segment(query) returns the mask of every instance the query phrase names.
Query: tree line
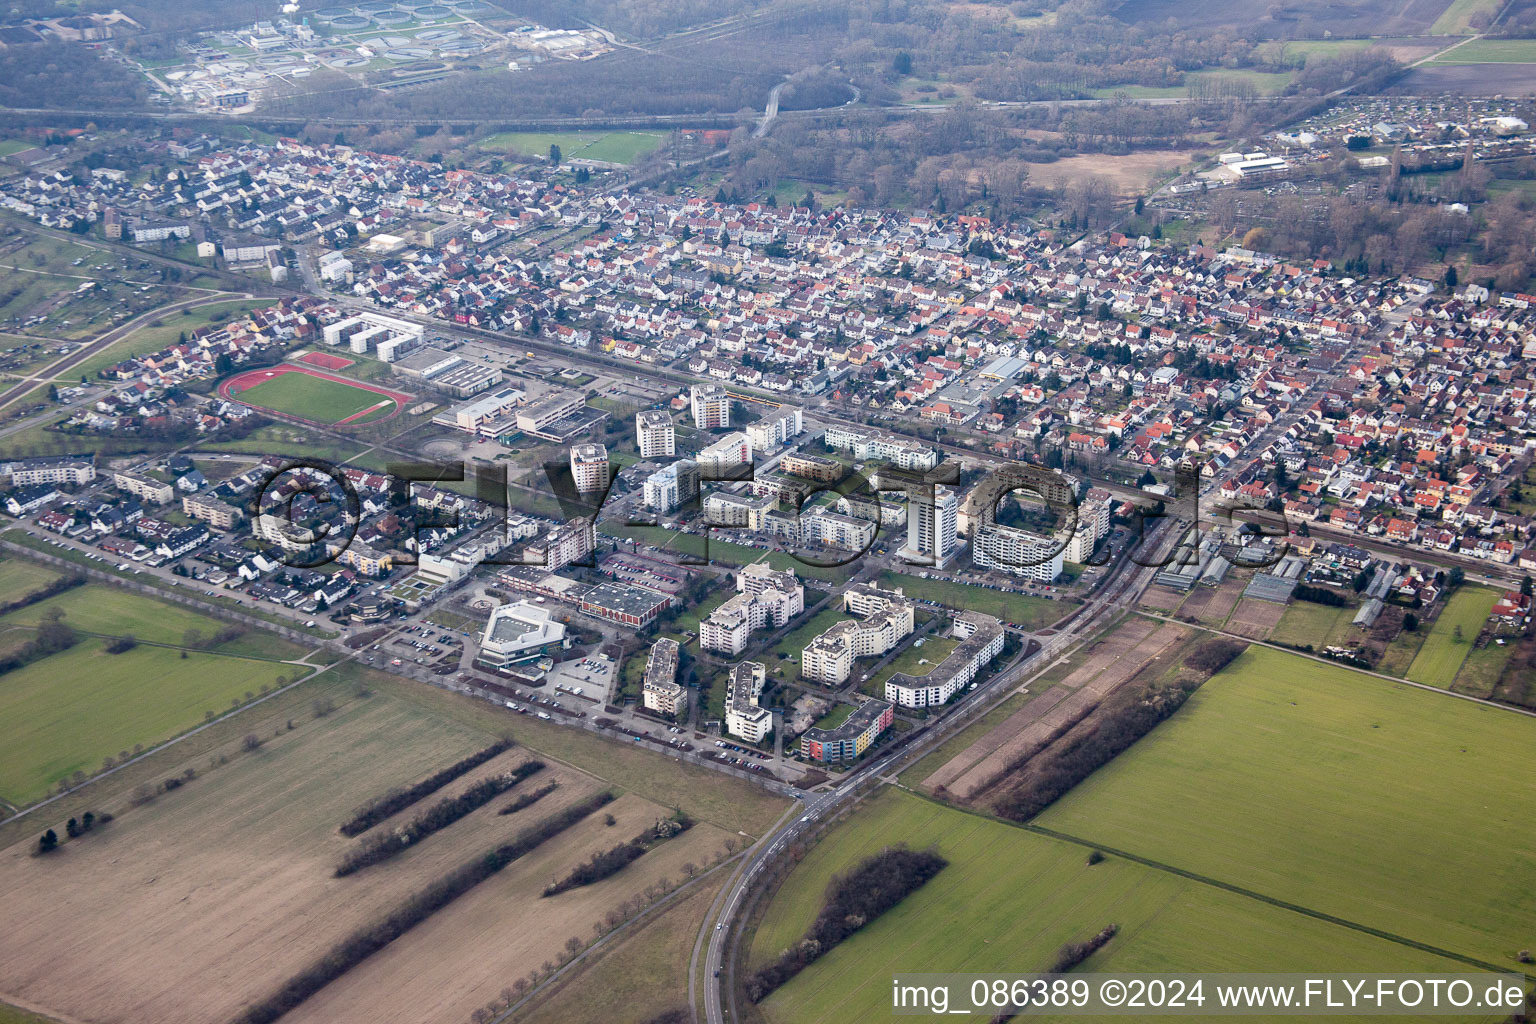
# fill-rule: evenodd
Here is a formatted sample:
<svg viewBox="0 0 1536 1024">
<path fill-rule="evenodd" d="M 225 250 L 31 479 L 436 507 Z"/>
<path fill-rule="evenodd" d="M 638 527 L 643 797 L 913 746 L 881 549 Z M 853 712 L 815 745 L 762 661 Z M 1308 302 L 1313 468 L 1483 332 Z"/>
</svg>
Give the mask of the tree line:
<svg viewBox="0 0 1536 1024">
<path fill-rule="evenodd" d="M 466 863 L 406 899 L 371 924 L 358 929 L 308 967 L 288 979 L 277 991 L 252 1005 L 237 1017 L 234 1024 L 270 1024 L 317 992 L 473 888 L 615 799 L 614 793 L 605 790 L 548 817 L 518 835 L 514 840 Z"/>
<path fill-rule="evenodd" d="M 514 744 L 509 736 L 504 738 L 408 787 L 392 790 L 362 807 L 353 817 L 341 825 L 338 831 L 344 836 L 353 837 L 433 793 L 449 783 L 511 748 Z"/>
<path fill-rule="evenodd" d="M 825 902 L 818 916 L 801 940 L 770 963 L 752 974 L 746 983 L 746 994 L 752 1002 L 757 1003 L 861 928 L 901 902 L 909 894 L 925 884 L 947 865 L 948 861 L 934 850 L 914 851 L 904 846 L 888 847 L 863 861 L 848 873 L 834 878 L 828 888 Z"/>
<path fill-rule="evenodd" d="M 544 761 L 530 760 L 507 772 L 478 781 L 459 795 L 439 801 L 399 829 L 374 835 L 346 853 L 334 871 L 337 877 L 344 877 L 357 871 L 390 859 L 406 849 L 466 816 L 545 767 Z"/>
<path fill-rule="evenodd" d="M 574 888 L 590 885 L 616 874 L 660 842 L 680 834 L 692 825 L 691 819 L 681 815 L 661 821 L 634 838 L 604 851 L 595 852 L 587 861 L 580 864 L 561 880 L 549 884 L 542 892 L 542 897 L 551 897 Z"/>
<path fill-rule="evenodd" d="M 1009 764 L 1003 775 L 1009 787 L 993 801 L 993 812 L 1013 821 L 1028 821 L 1173 714 L 1205 679 L 1236 657 L 1245 646 L 1234 641 L 1209 641 L 1186 657 L 1184 664 L 1200 673 L 1198 679 L 1183 678 L 1173 685 L 1153 684 L 1123 687 L 1086 717 L 1067 728 L 1046 746 Z"/>
<path fill-rule="evenodd" d="M 503 807 L 498 811 L 498 815 L 504 816 L 516 813 L 535 803 L 552 792 L 557 788 L 558 783 L 553 781 L 535 790 L 521 794 L 511 803 Z"/>
</svg>

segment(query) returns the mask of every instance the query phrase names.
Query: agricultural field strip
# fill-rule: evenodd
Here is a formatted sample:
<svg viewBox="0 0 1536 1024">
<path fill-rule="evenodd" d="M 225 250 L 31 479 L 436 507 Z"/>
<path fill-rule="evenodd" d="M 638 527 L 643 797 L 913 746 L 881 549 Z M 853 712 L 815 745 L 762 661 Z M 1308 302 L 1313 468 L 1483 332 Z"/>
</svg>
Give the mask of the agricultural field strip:
<svg viewBox="0 0 1536 1024">
<path fill-rule="evenodd" d="M 1385 681 L 1411 687 L 1527 717 L 1536 718 L 1536 711 L 1474 696 L 1404 678 L 1344 664 L 1322 656 L 1309 654 L 1263 640 L 1257 640 L 1221 629 L 1196 623 L 1187 623 L 1143 609 L 1136 609 L 1135 614 L 1157 619 L 1171 624 L 1188 626 L 1252 645 L 1276 651 Z"/>
<path fill-rule="evenodd" d="M 1010 823 L 1023 830 L 1054 839 L 1075 844 L 1089 850 L 1096 850 L 1193 881 L 1255 900 L 1273 906 L 1424 952 L 1497 973 L 1505 973 L 1509 966 L 1495 964 L 1438 947 L 1308 907 L 1274 897 L 1228 882 L 1064 832 L 1037 825 Z M 923 799 L 934 799 L 917 793 Z M 975 813 L 959 807 L 964 813 Z"/>
</svg>

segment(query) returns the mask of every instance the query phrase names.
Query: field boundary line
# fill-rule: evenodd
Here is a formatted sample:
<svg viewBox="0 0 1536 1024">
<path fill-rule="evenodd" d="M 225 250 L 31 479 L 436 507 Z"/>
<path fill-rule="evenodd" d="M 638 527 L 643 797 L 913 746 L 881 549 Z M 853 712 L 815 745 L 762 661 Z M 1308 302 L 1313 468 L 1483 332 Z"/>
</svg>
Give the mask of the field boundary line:
<svg viewBox="0 0 1536 1024">
<path fill-rule="evenodd" d="M 948 809 L 1059 841 L 1122 858 L 1128 861 L 1296 913 L 1401 945 L 1496 973 L 1506 973 L 1510 968 L 1494 964 L 1318 910 L 1261 893 L 1251 889 L 1064 832 L 1028 822 L 1015 822 L 966 806 L 947 802 L 918 791 L 901 787 L 910 795 Z"/>
</svg>

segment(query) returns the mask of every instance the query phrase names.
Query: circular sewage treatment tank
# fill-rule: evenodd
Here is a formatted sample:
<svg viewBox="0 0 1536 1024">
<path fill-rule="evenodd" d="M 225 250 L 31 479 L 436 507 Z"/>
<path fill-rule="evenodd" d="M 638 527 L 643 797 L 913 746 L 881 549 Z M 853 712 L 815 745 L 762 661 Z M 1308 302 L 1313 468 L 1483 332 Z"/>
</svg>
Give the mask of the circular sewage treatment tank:
<svg viewBox="0 0 1536 1024">
<path fill-rule="evenodd" d="M 325 7 L 314 12 L 314 17 L 325 20 L 330 20 L 338 17 L 349 16 L 352 14 L 352 9 L 347 7 Z"/>
<path fill-rule="evenodd" d="M 414 9 L 415 16 L 424 20 L 430 20 L 443 18 L 449 16 L 450 12 L 447 7 L 437 4 L 433 4 L 420 7 Z"/>
<path fill-rule="evenodd" d="M 357 15 L 348 15 L 331 19 L 330 23 L 333 28 L 347 31 L 368 28 L 372 23 L 369 18 Z"/>
<path fill-rule="evenodd" d="M 393 10 L 396 5 L 390 0 L 364 0 L 355 6 L 357 12 L 370 15 Z"/>
<path fill-rule="evenodd" d="M 412 20 L 412 14 L 401 11 L 383 11 L 372 15 L 375 22 L 382 26 L 403 24 Z"/>
</svg>

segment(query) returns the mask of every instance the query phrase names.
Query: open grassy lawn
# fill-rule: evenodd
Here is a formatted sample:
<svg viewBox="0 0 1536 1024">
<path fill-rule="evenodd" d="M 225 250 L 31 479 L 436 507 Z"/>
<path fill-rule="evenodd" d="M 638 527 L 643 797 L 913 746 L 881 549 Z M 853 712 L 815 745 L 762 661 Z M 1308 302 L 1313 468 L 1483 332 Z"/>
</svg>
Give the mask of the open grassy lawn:
<svg viewBox="0 0 1536 1024">
<path fill-rule="evenodd" d="M 1322 59 L 1333 59 L 1345 53 L 1368 48 L 1373 42 L 1367 39 L 1328 39 L 1326 40 L 1293 40 L 1284 42 L 1284 52 L 1286 59 L 1299 65 L 1314 57 Z"/>
<path fill-rule="evenodd" d="M 59 574 L 50 569 L 35 563 L 7 556 L 0 564 L 0 600 L 15 600 L 38 590 L 58 578 Z"/>
<path fill-rule="evenodd" d="M 552 144 L 560 147 L 562 160 L 566 161 L 577 158 L 624 164 L 630 164 L 657 148 L 664 140 L 662 133 L 638 131 L 573 131 L 569 132 L 503 132 L 485 138 L 478 144 L 484 150 L 502 150 L 527 156 L 547 158 Z"/>
<path fill-rule="evenodd" d="M 918 600 L 933 601 L 956 610 L 969 609 L 991 615 L 1008 622 L 1015 622 L 1027 629 L 1044 628 L 1069 613 L 1076 603 L 1071 601 L 1059 601 L 999 591 L 936 579 L 922 579 L 917 576 L 887 572 L 881 578 L 882 585 L 900 587 L 906 596 Z"/>
<path fill-rule="evenodd" d="M 188 631 L 196 631 L 204 639 L 210 638 L 227 624 L 211 617 L 174 604 L 102 584 L 93 584 L 78 587 L 5 616 L 0 622 L 19 625 L 36 625 L 47 611 L 56 607 L 63 611 L 68 624 L 81 631 L 119 636 L 129 634 L 148 642 L 182 645 L 189 639 Z M 219 652 L 262 658 L 290 659 L 303 656 L 303 649 L 280 638 L 261 633 L 250 632 L 218 648 Z"/>
<path fill-rule="evenodd" d="M 854 617 L 843 611 L 840 601 L 834 601 L 773 644 L 766 664 L 770 674 L 781 662 L 785 667 L 787 677 L 791 670 L 797 673 L 803 649 L 811 640 L 825 632 L 835 623 L 846 619 L 850 620 Z"/>
<path fill-rule="evenodd" d="M 375 392 L 305 373 L 285 373 L 239 391 L 238 398 L 243 402 L 320 423 L 336 423 L 385 401 L 388 405 L 363 420 L 393 411 L 396 403 Z"/>
<path fill-rule="evenodd" d="M 1440 687 L 1450 687 L 1499 595 L 1494 589 L 1463 586 L 1453 594 L 1435 622 L 1418 654 L 1408 669 L 1406 678 Z M 1455 639 L 1459 627 L 1462 639 Z"/>
<path fill-rule="evenodd" d="M 1469 19 L 1480 12 L 1489 15 L 1496 14 L 1503 6 L 1502 0 L 1452 0 L 1448 7 L 1431 26 L 1429 31 L 1429 35 L 1470 35 L 1476 31 L 1469 23 Z"/>
<path fill-rule="evenodd" d="M 1536 740 L 1536 721 L 1269 649 L 1251 648 L 1194 694 L 1182 710 L 1038 817 L 1035 824 L 1454 953 L 1511 968 L 1513 951 L 1530 946 L 1536 911 L 1536 856 L 1524 827 L 1536 811 L 1536 776 L 1518 769 Z"/>
<path fill-rule="evenodd" d="M 103 759 L 139 745 L 150 746 L 203 721 L 206 711 L 223 712 L 247 693 L 273 686 L 279 673 L 271 663 L 195 653 L 183 658 L 172 649 L 141 646 L 117 655 L 105 653 L 103 640 L 85 640 L 70 649 L 6 674 L 0 687 L 0 721 L 7 722 L 6 741 L 0 748 L 0 796 L 13 802 L 29 803 L 45 795 L 51 785 L 79 770 L 89 772 L 98 769 Z"/>
<path fill-rule="evenodd" d="M 1251 84 L 1259 94 L 1274 94 L 1284 89 L 1294 79 L 1294 72 L 1266 72 L 1249 69 L 1222 69 L 1218 70 L 1189 72 L 1185 73 L 1185 82 L 1190 83 L 1200 80 L 1223 81 L 1239 81 Z M 1093 90 L 1095 96 L 1106 98 L 1122 92 L 1132 99 L 1149 99 L 1183 97 L 1188 94 L 1188 84 L 1162 87 L 1123 84 Z"/>
<path fill-rule="evenodd" d="M 1430 64 L 1447 65 L 1459 65 L 1493 63 L 1536 63 L 1536 39 L 1475 39 L 1457 47 L 1434 59 Z"/>
<path fill-rule="evenodd" d="M 1500 645 L 1490 641 L 1486 646 L 1469 651 L 1451 688 L 1458 692 L 1482 698 L 1491 696 L 1515 647 L 1513 643 Z"/>
<path fill-rule="evenodd" d="M 885 682 L 896 673 L 904 673 L 915 676 L 925 676 L 945 658 L 959 644 L 959 640 L 947 637 L 926 637 L 921 648 L 910 644 L 894 658 L 874 673 L 860 687 L 860 691 L 883 699 Z"/>
<path fill-rule="evenodd" d="M 830 878 L 892 843 L 935 848 L 951 862 L 932 880 L 760 1004 L 770 1024 L 825 1024 L 890 1020 L 890 977 L 899 971 L 1024 973 L 1048 969 L 1061 945 L 1088 937 L 1112 922 L 1121 930 L 1082 970 L 1178 971 L 1361 970 L 1450 969 L 1448 961 L 1114 856 L 1094 866 L 1086 863 L 1088 848 L 1031 833 L 888 788 L 811 851 L 772 900 L 751 945 L 750 963 L 758 965 L 797 939 L 814 918 Z"/>
<path fill-rule="evenodd" d="M 1360 635 L 1351 624 L 1358 607 L 1353 605 L 1338 607 L 1306 601 L 1296 600 L 1289 605 L 1271 634 L 1269 640 L 1298 647 L 1310 646 L 1319 651 L 1331 644 L 1346 645 Z"/>
</svg>

